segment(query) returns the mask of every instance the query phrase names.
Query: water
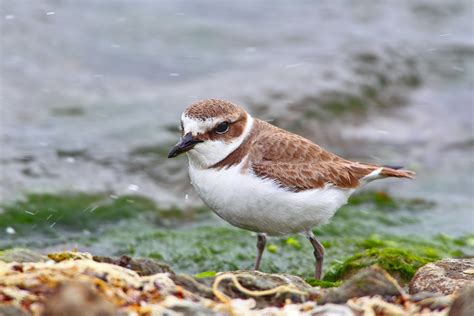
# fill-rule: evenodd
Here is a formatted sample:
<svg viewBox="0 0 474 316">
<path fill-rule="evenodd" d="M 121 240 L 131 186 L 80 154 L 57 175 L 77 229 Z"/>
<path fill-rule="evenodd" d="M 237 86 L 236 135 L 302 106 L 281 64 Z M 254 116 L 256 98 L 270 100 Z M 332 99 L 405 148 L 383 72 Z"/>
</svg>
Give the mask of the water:
<svg viewBox="0 0 474 316">
<path fill-rule="evenodd" d="M 359 1 L 326 1 L 241 1 L 229 3 L 206 1 L 197 4 L 186 1 L 100 1 L 10 1 L 2 1 L 1 18 L 2 40 L 1 158 L 2 168 L 0 190 L 2 201 L 16 200 L 26 192 L 105 191 L 118 195 L 133 192 L 151 197 L 161 205 L 197 206 L 200 202 L 188 183 L 185 160 L 167 161 L 164 154 L 179 135 L 174 131 L 181 111 L 194 100 L 211 97 L 225 98 L 246 106 L 256 115 L 302 134 L 346 157 L 379 163 L 405 164 L 418 172 L 418 181 L 389 181 L 370 184 L 371 189 L 387 188 L 395 194 L 420 197 L 435 201 L 438 206 L 427 215 L 421 215 L 423 225 L 404 228 L 407 232 L 457 234 L 474 231 L 473 138 L 473 67 L 474 63 L 473 10 L 471 1 Z M 329 118 L 308 118 L 308 111 L 318 106 L 313 101 L 330 91 L 353 93 L 365 85 L 376 87 L 384 106 L 376 105 L 363 115 L 348 114 Z M 389 76 L 389 82 L 377 82 L 378 75 L 360 73 L 360 69 Z M 398 79 L 408 77 L 409 83 L 400 83 Z"/>
</svg>

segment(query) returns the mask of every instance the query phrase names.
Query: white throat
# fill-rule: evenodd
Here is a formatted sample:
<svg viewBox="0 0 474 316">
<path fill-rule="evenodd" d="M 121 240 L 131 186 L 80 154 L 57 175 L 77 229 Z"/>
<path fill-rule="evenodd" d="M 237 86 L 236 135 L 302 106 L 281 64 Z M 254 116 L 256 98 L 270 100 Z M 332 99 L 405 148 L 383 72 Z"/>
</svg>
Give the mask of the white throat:
<svg viewBox="0 0 474 316">
<path fill-rule="evenodd" d="M 190 166 L 197 169 L 205 169 L 210 167 L 223 160 L 241 145 L 245 139 L 250 133 L 252 129 L 254 121 L 250 114 L 247 113 L 247 119 L 245 128 L 240 136 L 230 141 L 226 142 L 219 140 L 208 140 L 202 143 L 198 143 L 193 149 L 187 152 Z M 196 121 L 190 122 L 189 117 L 184 121 L 185 131 L 187 130 L 186 126 L 196 130 L 188 130 L 191 132 L 199 131 L 200 132 L 206 127 L 211 125 L 216 119 L 210 119 L 202 121 Z"/>
</svg>

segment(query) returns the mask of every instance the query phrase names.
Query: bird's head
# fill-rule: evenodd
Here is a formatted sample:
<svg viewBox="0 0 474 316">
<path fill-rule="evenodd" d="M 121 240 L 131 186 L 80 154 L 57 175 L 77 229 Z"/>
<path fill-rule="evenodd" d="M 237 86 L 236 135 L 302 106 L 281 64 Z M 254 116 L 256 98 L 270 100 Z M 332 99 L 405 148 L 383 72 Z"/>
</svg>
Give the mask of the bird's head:
<svg viewBox="0 0 474 316">
<path fill-rule="evenodd" d="M 168 158 L 173 158 L 183 153 L 187 153 L 191 164 L 199 168 L 207 168 L 218 163 L 239 147 L 247 135 L 249 134 L 253 124 L 253 119 L 244 109 L 227 101 L 214 99 L 209 99 L 194 103 L 185 110 L 181 117 L 181 126 L 182 136 L 180 141 L 173 147 L 169 153 Z"/>
</svg>

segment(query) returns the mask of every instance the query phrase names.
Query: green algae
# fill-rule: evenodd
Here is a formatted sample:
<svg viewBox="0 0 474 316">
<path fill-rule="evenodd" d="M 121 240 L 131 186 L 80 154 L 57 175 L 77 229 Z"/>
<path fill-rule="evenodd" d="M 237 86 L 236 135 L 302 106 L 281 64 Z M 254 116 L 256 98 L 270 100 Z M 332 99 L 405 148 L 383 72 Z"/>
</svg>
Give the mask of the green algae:
<svg viewBox="0 0 474 316">
<path fill-rule="evenodd" d="M 440 259 L 444 257 L 463 257 L 465 249 L 472 253 L 472 247 L 468 248 L 468 244 L 472 236 L 468 235 L 456 238 L 452 238 L 442 235 L 437 235 L 430 239 L 425 239 L 415 236 L 410 236 L 402 237 L 393 235 L 381 234 L 374 234 L 364 238 L 359 238 L 355 240 L 356 250 L 354 254 L 340 261 L 333 262 L 327 270 L 324 279 L 328 281 L 335 281 L 348 278 L 355 272 L 363 268 L 371 266 L 375 264 L 383 268 L 401 281 L 408 281 L 411 279 L 418 268 L 426 264 Z"/>
<path fill-rule="evenodd" d="M 333 281 L 322 280 L 318 280 L 313 278 L 310 278 L 305 280 L 308 284 L 314 287 L 328 288 L 339 287 L 342 283 L 342 281 L 337 281 L 333 282 Z"/>
<path fill-rule="evenodd" d="M 434 202 L 418 198 L 406 199 L 397 199 L 393 197 L 386 192 L 382 191 L 363 191 L 350 197 L 349 201 L 349 205 L 354 206 L 369 205 L 378 210 L 394 210 L 398 209 L 417 210 L 427 210 L 432 208 L 435 206 Z"/>
<path fill-rule="evenodd" d="M 3 211 L 0 215 L 0 228 L 11 226 L 18 232 L 29 232 L 32 228 L 50 230 L 56 228 L 64 228 L 76 230 L 81 229 L 92 229 L 96 228 L 105 222 L 112 222 L 124 219 L 135 217 L 139 214 L 149 213 L 157 211 L 155 204 L 149 199 L 139 196 L 130 195 L 117 197 L 112 195 L 104 194 L 70 193 L 62 194 L 30 194 L 26 196 L 24 200 L 14 202 L 6 205 L 2 205 Z"/>
<path fill-rule="evenodd" d="M 184 209 L 161 209 L 151 200 L 138 196 L 112 196 L 105 194 L 68 193 L 60 195 L 29 195 L 23 200 L 2 206 L 4 210 L 0 217 L 0 234 L 4 233 L 6 227 L 14 227 L 17 233 L 0 238 L 0 249 L 22 246 L 39 249 L 71 249 L 86 250 L 96 255 L 115 256 L 127 255 L 154 259 L 169 264 L 177 272 L 196 274 L 201 277 L 206 277 L 216 271 L 225 271 L 241 269 L 252 269 L 256 253 L 256 234 L 230 226 L 205 208 L 193 210 L 198 215 L 188 216 Z M 356 270 L 376 263 L 403 280 L 407 280 L 419 266 L 446 256 L 457 257 L 474 252 L 474 237 L 470 235 L 456 238 L 441 235 L 425 238 L 414 236 L 401 236 L 389 233 L 387 229 L 416 222 L 414 214 L 421 212 L 428 212 L 433 203 L 416 199 L 396 199 L 383 192 L 363 192 L 350 199 L 348 204 L 339 210 L 330 224 L 315 229 L 314 233 L 326 248 L 324 283 L 311 282 L 316 286 L 335 286 Z M 281 238 L 270 238 L 260 267 L 264 272 L 293 274 L 308 278 L 312 276 L 314 269 L 313 248 L 303 235 L 297 235 Z M 45 219 L 53 212 L 55 221 Z"/>
<path fill-rule="evenodd" d="M 279 99 L 290 99 L 291 103 L 290 109 L 294 112 L 300 112 L 301 116 L 297 116 L 284 127 L 291 127 L 297 130 L 313 124 L 315 119 L 321 124 L 335 120 L 361 118 L 365 118 L 374 111 L 385 111 L 406 105 L 411 91 L 420 87 L 423 82 L 418 64 L 413 58 L 401 56 L 396 51 L 388 51 L 384 56 L 371 52 L 364 52 L 357 54 L 348 62 L 347 69 L 351 71 L 357 79 L 352 82 L 346 81 L 344 89 L 330 88 L 318 91 L 295 100 L 291 100 L 291 96 L 280 93 Z M 249 104 L 258 108 L 264 108 L 265 104 L 250 101 Z"/>
<path fill-rule="evenodd" d="M 334 264 L 325 275 L 325 280 L 334 281 L 345 279 L 349 276 L 353 275 L 353 273 L 363 268 L 371 266 L 375 264 L 381 267 L 391 274 L 398 276 L 405 281 L 409 281 L 413 276 L 417 269 L 422 266 L 439 258 L 440 257 L 435 257 L 427 258 L 419 256 L 410 251 L 398 248 L 386 248 L 382 249 L 369 249 L 351 256 L 343 262 Z"/>
<path fill-rule="evenodd" d="M 215 277 L 217 273 L 216 271 L 205 271 L 194 275 L 194 277 L 199 279 Z"/>
<path fill-rule="evenodd" d="M 279 252 L 279 247 L 277 245 L 273 244 L 269 244 L 266 249 L 271 253 L 275 253 Z"/>
<path fill-rule="evenodd" d="M 33 232 L 39 232 L 51 235 L 57 234 L 59 229 L 64 234 L 64 230 L 73 231 L 93 231 L 101 229 L 104 225 L 111 224 L 124 220 L 135 220 L 143 218 L 147 221 L 158 226 L 170 225 L 178 220 L 185 222 L 198 218 L 209 211 L 202 208 L 197 208 L 187 212 L 178 208 L 159 208 L 152 200 L 142 196 L 134 195 L 117 196 L 104 193 L 78 193 L 66 192 L 61 194 L 27 194 L 23 200 L 1 205 L 2 211 L 0 215 L 0 231 L 4 231 L 8 227 L 12 227 L 18 235 L 27 235 Z"/>
<path fill-rule="evenodd" d="M 291 246 L 297 250 L 300 250 L 302 248 L 301 244 L 296 238 L 292 237 L 288 237 L 285 241 L 285 244 Z"/>
</svg>

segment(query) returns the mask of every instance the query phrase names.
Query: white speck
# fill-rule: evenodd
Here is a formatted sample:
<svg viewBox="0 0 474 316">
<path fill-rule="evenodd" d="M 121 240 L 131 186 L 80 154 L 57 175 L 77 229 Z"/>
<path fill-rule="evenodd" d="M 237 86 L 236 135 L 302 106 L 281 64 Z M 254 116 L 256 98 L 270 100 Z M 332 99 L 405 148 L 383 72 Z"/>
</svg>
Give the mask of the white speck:
<svg viewBox="0 0 474 316">
<path fill-rule="evenodd" d="M 6 15 L 5 18 L 6 20 L 10 20 L 15 18 L 15 16 L 13 15 Z"/>
<path fill-rule="evenodd" d="M 92 207 L 89 212 L 91 213 L 95 211 L 99 206 L 95 205 L 97 206 Z"/>
<path fill-rule="evenodd" d="M 436 51 L 438 50 L 434 48 L 431 48 L 427 49 L 427 51 Z"/>
<path fill-rule="evenodd" d="M 128 190 L 133 191 L 135 192 L 139 190 L 139 186 L 135 184 L 132 184 L 128 185 Z"/>
<path fill-rule="evenodd" d="M 114 199 L 118 199 L 118 196 L 116 195 L 112 195 L 114 194 L 110 195 L 110 198 Z"/>
<path fill-rule="evenodd" d="M 388 131 L 384 130 L 379 130 L 381 129 L 375 131 L 378 133 L 383 134 L 388 134 Z"/>
<path fill-rule="evenodd" d="M 185 194 L 185 200 L 188 200 L 189 199 L 189 195 L 187 194 Z"/>
<path fill-rule="evenodd" d="M 10 64 L 16 64 L 21 62 L 24 60 L 19 56 L 13 56 L 5 61 L 7 62 L 5 63 Z"/>
<path fill-rule="evenodd" d="M 136 203 L 135 202 L 134 200 L 130 199 L 126 199 L 126 202 L 132 204 Z"/>
<path fill-rule="evenodd" d="M 56 222 L 55 222 L 51 224 L 50 227 L 51 228 L 53 228 L 56 224 Z"/>
<path fill-rule="evenodd" d="M 46 218 L 46 222 L 47 221 L 51 218 L 52 214 L 51 214 Z"/>
<path fill-rule="evenodd" d="M 55 15 L 55 12 L 53 11 L 48 11 L 50 12 L 46 12 L 46 15 Z"/>
<path fill-rule="evenodd" d="M 191 180 L 190 182 L 191 186 L 193 183 Z"/>
<path fill-rule="evenodd" d="M 83 234 L 88 236 L 89 234 L 90 236 L 91 232 L 87 230 L 83 230 Z"/>
<path fill-rule="evenodd" d="M 253 53 L 254 52 L 257 50 L 256 47 L 246 47 L 245 50 L 245 52 L 249 53 Z"/>
<path fill-rule="evenodd" d="M 453 34 L 449 33 L 445 33 L 438 35 L 441 37 L 447 36 L 451 36 Z"/>
<path fill-rule="evenodd" d="M 37 214 L 34 213 L 29 211 L 26 211 L 24 212 L 30 215 L 34 215 L 33 216 Z"/>
<path fill-rule="evenodd" d="M 173 77 L 177 77 L 181 75 L 178 73 L 169 73 L 169 76 Z"/>
<path fill-rule="evenodd" d="M 6 233 L 11 235 L 16 233 L 15 229 L 12 227 L 8 227 L 5 229 Z"/>
<path fill-rule="evenodd" d="M 288 69 L 298 67 L 303 65 L 306 63 L 297 63 L 293 64 L 290 64 L 285 66 L 285 69 Z"/>
<path fill-rule="evenodd" d="M 68 163 L 74 163 L 76 161 L 75 158 L 71 157 L 67 157 L 66 160 Z"/>
</svg>

